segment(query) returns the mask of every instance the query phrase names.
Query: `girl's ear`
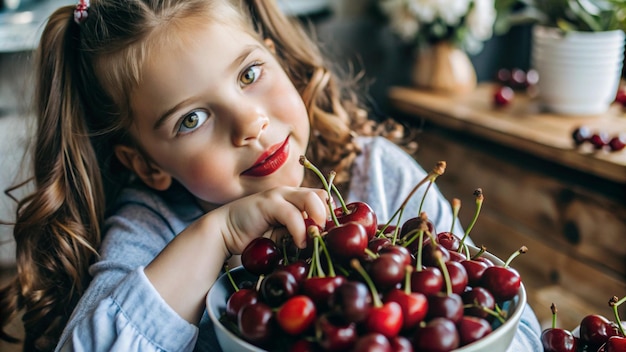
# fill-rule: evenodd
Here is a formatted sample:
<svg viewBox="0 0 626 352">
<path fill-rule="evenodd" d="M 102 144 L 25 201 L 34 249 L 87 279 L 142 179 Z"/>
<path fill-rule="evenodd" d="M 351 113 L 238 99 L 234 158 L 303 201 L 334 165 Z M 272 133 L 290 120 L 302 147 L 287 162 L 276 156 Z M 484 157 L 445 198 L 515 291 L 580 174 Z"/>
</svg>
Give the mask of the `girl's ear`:
<svg viewBox="0 0 626 352">
<path fill-rule="evenodd" d="M 126 167 L 133 172 L 148 186 L 159 191 L 163 191 L 169 188 L 172 182 L 172 177 L 167 173 L 146 159 L 137 149 L 123 145 L 116 145 L 114 148 L 115 154 L 119 161 Z"/>
<path fill-rule="evenodd" d="M 275 45 L 272 39 L 267 38 L 263 40 L 265 45 L 269 50 L 272 54 L 276 54 Z"/>
</svg>

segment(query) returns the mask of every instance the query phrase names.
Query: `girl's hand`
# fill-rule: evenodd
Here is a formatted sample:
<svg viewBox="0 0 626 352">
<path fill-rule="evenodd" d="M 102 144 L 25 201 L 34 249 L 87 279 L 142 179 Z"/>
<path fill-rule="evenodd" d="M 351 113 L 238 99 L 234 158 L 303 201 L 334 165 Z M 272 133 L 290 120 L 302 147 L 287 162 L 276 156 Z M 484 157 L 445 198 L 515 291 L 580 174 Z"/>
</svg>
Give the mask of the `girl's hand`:
<svg viewBox="0 0 626 352">
<path fill-rule="evenodd" d="M 330 214 L 327 203 L 327 192 L 319 189 L 288 187 L 279 187 L 236 200 L 215 210 L 219 212 L 226 212 L 226 226 L 222 230 L 223 241 L 230 254 L 240 254 L 251 240 L 259 236 L 271 237 L 275 241 L 286 232 L 292 236 L 295 244 L 303 249 L 306 245 L 306 233 L 305 218 L 310 218 L 317 224 L 323 227 L 327 218 Z"/>
</svg>

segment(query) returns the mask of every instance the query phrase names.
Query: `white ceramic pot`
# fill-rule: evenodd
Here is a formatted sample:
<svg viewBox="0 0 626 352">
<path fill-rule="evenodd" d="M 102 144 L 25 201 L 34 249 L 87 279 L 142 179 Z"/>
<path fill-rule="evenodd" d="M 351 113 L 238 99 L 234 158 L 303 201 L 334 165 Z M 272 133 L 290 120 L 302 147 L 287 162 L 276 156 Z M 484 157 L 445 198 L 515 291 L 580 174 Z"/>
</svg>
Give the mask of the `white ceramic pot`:
<svg viewBox="0 0 626 352">
<path fill-rule="evenodd" d="M 624 32 L 620 30 L 601 32 L 578 32 L 572 31 L 565 33 L 555 28 L 537 25 L 533 28 L 532 39 L 531 64 L 539 72 L 538 97 L 541 105 L 547 110 L 558 114 L 587 116 L 601 114 L 607 111 L 610 105 L 614 101 L 621 77 L 624 55 Z"/>
</svg>

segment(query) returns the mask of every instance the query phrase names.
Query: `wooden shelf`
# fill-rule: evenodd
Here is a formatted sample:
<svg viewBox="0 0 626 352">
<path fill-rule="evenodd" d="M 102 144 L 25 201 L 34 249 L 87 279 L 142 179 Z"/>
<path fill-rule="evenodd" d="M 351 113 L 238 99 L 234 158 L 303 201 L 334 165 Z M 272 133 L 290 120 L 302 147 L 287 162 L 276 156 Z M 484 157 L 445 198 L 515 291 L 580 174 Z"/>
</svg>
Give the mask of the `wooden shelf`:
<svg viewBox="0 0 626 352">
<path fill-rule="evenodd" d="M 582 124 L 588 126 L 593 130 L 603 130 L 612 135 L 618 132 L 626 132 L 626 115 L 619 106 L 614 106 L 605 114 L 595 116 L 563 116 L 542 112 L 536 100 L 518 92 L 512 104 L 503 108 L 494 108 L 492 101 L 492 95 L 495 88 L 493 84 L 481 83 L 474 92 L 468 94 L 452 96 L 419 89 L 403 87 L 392 87 L 389 93 L 391 104 L 397 109 L 406 113 L 427 119 L 438 125 L 451 129 L 482 137 L 501 144 L 568 167 L 615 182 L 626 185 L 626 150 L 621 152 L 595 151 L 588 144 L 576 149 L 571 136 L 574 129 Z"/>
<path fill-rule="evenodd" d="M 612 315 L 607 303 L 610 297 L 626 295 L 626 247 L 621 245 L 626 239 L 626 152 L 592 151 L 589 145 L 575 149 L 571 137 L 572 132 L 579 124 L 611 133 L 626 132 L 626 115 L 617 105 L 601 116 L 574 117 L 553 115 L 540 111 L 538 102 L 520 93 L 509 107 L 495 109 L 492 104 L 493 85 L 485 83 L 469 94 L 452 96 L 406 87 L 393 87 L 389 93 L 391 104 L 401 118 L 420 127 L 421 133 L 415 138 L 419 146 L 415 158 L 426 169 L 441 159 L 447 162 L 446 173 L 436 180 L 444 196 L 459 198 L 464 205 L 459 214 L 461 224 L 469 224 L 473 215 L 473 190 L 478 187 L 483 189 L 485 196 L 480 218 L 470 234 L 475 243 L 486 246 L 490 252 L 501 258 L 507 257 L 522 245 L 527 245 L 529 252 L 515 261 L 514 267 L 521 273 L 531 305 L 545 328 L 551 321 L 549 306 L 552 301 L 561 306 L 560 326 L 573 329 L 586 314 Z"/>
</svg>

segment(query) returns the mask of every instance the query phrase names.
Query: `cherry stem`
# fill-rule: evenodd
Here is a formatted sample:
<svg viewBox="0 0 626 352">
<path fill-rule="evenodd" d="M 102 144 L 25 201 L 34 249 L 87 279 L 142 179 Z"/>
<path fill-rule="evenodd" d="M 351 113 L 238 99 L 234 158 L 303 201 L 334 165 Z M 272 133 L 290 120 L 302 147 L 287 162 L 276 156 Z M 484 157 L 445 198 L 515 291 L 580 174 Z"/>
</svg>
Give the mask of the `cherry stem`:
<svg viewBox="0 0 626 352">
<path fill-rule="evenodd" d="M 329 276 L 334 277 L 336 276 L 332 259 L 323 239 L 320 237 L 319 243 L 322 248 L 322 250 L 327 260 L 329 273 Z"/>
<path fill-rule="evenodd" d="M 423 249 L 423 239 L 424 231 L 420 229 L 418 236 L 418 246 L 416 256 L 416 271 L 422 271 L 423 269 L 422 257 Z"/>
<path fill-rule="evenodd" d="M 431 188 L 437 176 L 435 176 L 430 178 L 428 184 L 424 193 L 420 201 L 420 204 L 418 209 L 418 213 L 421 213 L 422 211 L 425 200 L 427 194 Z"/>
<path fill-rule="evenodd" d="M 557 309 L 555 304 L 553 302 L 550 307 L 551 308 L 552 316 L 552 328 L 555 329 L 557 325 Z"/>
<path fill-rule="evenodd" d="M 619 315 L 618 308 L 625 300 L 626 302 L 626 297 L 621 298 L 623 299 L 618 299 L 618 297 L 617 296 L 613 296 L 609 301 L 609 305 L 612 307 L 614 314 L 616 322 L 619 328 L 622 335 L 622 336 L 626 336 L 626 332 L 623 326 Z"/>
<path fill-rule="evenodd" d="M 443 256 L 440 250 L 436 249 L 435 250 L 433 246 L 434 254 L 434 255 L 438 263 L 443 274 L 446 286 L 446 292 L 447 296 L 451 296 L 453 292 L 452 291 L 452 286 L 450 277 L 447 268 L 443 259 Z"/>
<path fill-rule="evenodd" d="M 503 267 L 508 267 L 513 259 L 519 255 L 522 254 L 526 253 L 528 250 L 529 249 L 525 246 L 522 246 L 521 248 L 512 254 L 511 254 L 507 260 L 504 264 Z"/>
<path fill-rule="evenodd" d="M 299 159 L 300 164 L 306 168 L 314 172 L 318 177 L 322 183 L 324 188 L 328 195 L 328 204 L 333 222 L 338 227 L 339 223 L 335 213 L 334 214 L 334 209 L 332 201 L 333 200 L 331 188 L 328 182 L 319 169 L 314 165 L 302 154 Z"/>
<path fill-rule="evenodd" d="M 475 255 L 470 258 L 472 259 L 476 259 L 482 256 L 482 254 L 486 252 L 486 247 L 483 245 L 482 244 L 479 250 Z"/>
<path fill-rule="evenodd" d="M 446 161 L 438 161 L 435 166 L 421 181 L 417 183 L 404 200 L 400 206 L 394 213 L 388 221 L 385 227 L 389 225 L 395 218 L 397 215 L 402 213 L 409 201 L 417 190 L 425 183 L 429 181 L 432 183 L 438 176 L 442 175 L 445 171 L 446 165 Z M 398 223 L 400 223 L 401 217 L 398 219 Z M 424 196 L 425 199 L 425 193 Z"/>
<path fill-rule="evenodd" d="M 229 280 L 235 291 L 235 292 L 239 291 L 239 287 L 238 286 L 235 282 L 230 272 L 230 268 L 227 262 L 224 265 L 224 270 Z"/>
<path fill-rule="evenodd" d="M 409 265 L 405 266 L 405 274 L 404 291 L 406 294 L 410 294 L 412 293 L 411 288 L 411 274 L 413 271 L 413 267 Z"/>
<path fill-rule="evenodd" d="M 482 205 L 484 199 L 483 192 L 481 188 L 477 188 L 473 193 L 475 197 L 476 210 L 474 216 L 460 242 L 459 251 L 460 251 L 466 247 L 465 242 L 474 226 L 477 221 Z"/>
<path fill-rule="evenodd" d="M 492 316 L 496 318 L 501 324 L 505 323 L 506 319 L 497 311 L 493 310 L 486 306 L 482 305 L 475 301 L 475 302 L 471 304 L 467 304 L 462 307 L 467 308 L 478 308 L 482 310 Z"/>
<path fill-rule="evenodd" d="M 382 307 L 383 305 L 382 301 L 376 288 L 373 282 L 370 277 L 362 266 L 358 259 L 352 259 L 350 262 L 351 266 L 361 275 L 366 283 L 370 289 L 372 295 L 373 303 L 375 307 Z"/>
<path fill-rule="evenodd" d="M 457 198 L 453 198 L 452 203 L 451 201 L 453 213 L 452 225 L 451 223 L 450 233 L 454 234 L 454 230 L 455 226 L 458 216 L 461 205 L 461 200 Z"/>
</svg>

